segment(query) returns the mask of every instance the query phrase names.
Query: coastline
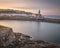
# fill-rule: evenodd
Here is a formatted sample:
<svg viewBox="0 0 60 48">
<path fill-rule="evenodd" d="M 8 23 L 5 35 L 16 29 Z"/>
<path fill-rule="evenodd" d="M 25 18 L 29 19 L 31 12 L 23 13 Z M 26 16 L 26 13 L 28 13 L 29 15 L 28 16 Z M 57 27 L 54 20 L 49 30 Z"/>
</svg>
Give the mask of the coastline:
<svg viewBox="0 0 60 48">
<path fill-rule="evenodd" d="M 17 33 L 13 32 L 12 28 L 7 27 L 0 25 L 0 35 L 1 33 L 0 38 L 0 48 L 60 48 L 60 45 L 53 43 L 46 42 L 41 40 L 34 40 L 30 39 L 33 38 L 28 35 L 26 35 L 22 33 Z M 2 39 L 2 40 L 1 41 L 1 39 Z"/>
<path fill-rule="evenodd" d="M 60 19 L 56 19 L 48 18 L 38 18 L 38 19 L 35 17 L 31 17 L 19 16 L 0 16 L 0 20 L 15 20 L 28 21 L 38 21 L 47 22 L 56 23 L 60 23 Z"/>
</svg>

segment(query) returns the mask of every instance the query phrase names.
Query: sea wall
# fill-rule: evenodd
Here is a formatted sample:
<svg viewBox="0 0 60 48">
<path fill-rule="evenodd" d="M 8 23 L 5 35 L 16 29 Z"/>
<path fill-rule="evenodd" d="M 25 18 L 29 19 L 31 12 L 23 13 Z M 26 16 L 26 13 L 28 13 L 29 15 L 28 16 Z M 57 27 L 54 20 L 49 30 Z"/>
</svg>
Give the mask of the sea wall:
<svg viewBox="0 0 60 48">
<path fill-rule="evenodd" d="M 0 48 L 60 48 L 60 45 L 58 45 L 54 43 L 50 43 L 40 40 L 32 40 L 30 36 L 20 33 L 17 33 L 13 32 L 12 28 L 7 27 L 3 26 L 0 25 Z"/>
<path fill-rule="evenodd" d="M 47 22 L 59 23 L 60 23 L 60 19 L 54 19 L 48 18 L 44 18 L 44 21 Z"/>
<path fill-rule="evenodd" d="M 39 18 L 32 16 L 0 16 L 0 20 L 18 20 L 31 21 L 40 21 L 47 22 L 60 23 L 60 19 L 56 19 L 46 18 Z"/>
</svg>

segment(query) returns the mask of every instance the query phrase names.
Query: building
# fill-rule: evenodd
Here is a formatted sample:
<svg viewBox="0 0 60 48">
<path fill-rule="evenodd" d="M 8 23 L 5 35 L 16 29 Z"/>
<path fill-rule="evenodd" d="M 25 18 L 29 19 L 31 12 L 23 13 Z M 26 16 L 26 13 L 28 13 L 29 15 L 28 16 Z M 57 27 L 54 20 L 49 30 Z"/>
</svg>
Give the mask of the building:
<svg viewBox="0 0 60 48">
<path fill-rule="evenodd" d="M 41 12 L 39 9 L 38 14 L 36 14 L 37 19 L 43 19 L 43 15 L 42 17 Z"/>
<path fill-rule="evenodd" d="M 41 15 L 41 11 L 39 9 L 38 14 L 39 18 Z"/>
</svg>

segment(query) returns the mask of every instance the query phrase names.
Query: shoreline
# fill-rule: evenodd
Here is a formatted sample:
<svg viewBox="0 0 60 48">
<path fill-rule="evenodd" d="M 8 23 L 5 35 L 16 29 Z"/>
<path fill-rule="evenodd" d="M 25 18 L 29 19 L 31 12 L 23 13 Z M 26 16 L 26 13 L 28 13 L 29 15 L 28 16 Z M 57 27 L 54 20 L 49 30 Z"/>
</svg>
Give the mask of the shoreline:
<svg viewBox="0 0 60 48">
<path fill-rule="evenodd" d="M 41 22 L 39 21 L 43 22 L 47 22 L 56 23 L 60 23 L 60 19 L 56 19 L 48 18 L 41 18 L 37 19 L 35 16 L 35 18 L 33 17 L 34 18 L 28 17 L 22 16 L 24 17 L 20 16 L 0 16 L 0 20 L 15 20 L 28 21 L 36 21 Z"/>
<path fill-rule="evenodd" d="M 60 44 L 58 44 L 46 42 L 42 40 L 31 40 L 31 37 L 28 35 L 26 35 L 22 33 L 17 33 L 13 32 L 12 28 L 7 27 L 0 25 L 0 35 L 1 33 L 0 38 L 0 48 L 60 48 Z M 2 40 L 1 41 L 1 39 L 2 39 Z"/>
</svg>

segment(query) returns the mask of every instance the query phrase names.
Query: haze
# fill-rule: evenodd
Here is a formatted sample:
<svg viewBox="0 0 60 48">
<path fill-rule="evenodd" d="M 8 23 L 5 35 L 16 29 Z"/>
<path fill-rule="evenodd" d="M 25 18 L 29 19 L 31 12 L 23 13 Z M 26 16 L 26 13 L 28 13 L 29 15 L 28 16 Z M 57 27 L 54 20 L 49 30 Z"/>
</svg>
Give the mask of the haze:
<svg viewBox="0 0 60 48">
<path fill-rule="evenodd" d="M 60 0 L 0 0 L 0 8 L 3 9 L 15 9 L 22 10 L 30 12 L 37 13 L 39 9 L 41 10 L 41 14 L 56 15 L 60 15 Z"/>
</svg>

